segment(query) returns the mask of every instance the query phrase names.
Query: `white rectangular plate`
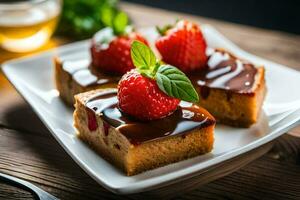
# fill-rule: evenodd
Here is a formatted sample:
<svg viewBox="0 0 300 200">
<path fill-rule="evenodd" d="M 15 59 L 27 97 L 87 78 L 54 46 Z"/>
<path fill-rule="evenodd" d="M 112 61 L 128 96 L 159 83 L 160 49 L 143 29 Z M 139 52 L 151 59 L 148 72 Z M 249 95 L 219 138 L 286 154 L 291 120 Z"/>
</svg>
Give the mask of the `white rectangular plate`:
<svg viewBox="0 0 300 200">
<path fill-rule="evenodd" d="M 134 176 L 128 177 L 112 165 L 103 159 L 75 136 L 75 131 L 73 127 L 72 110 L 63 103 L 59 97 L 53 81 L 53 66 L 52 59 L 54 55 L 67 56 L 72 59 L 81 57 L 84 58 L 89 57 L 89 47 L 90 41 L 83 41 L 63 46 L 28 58 L 24 58 L 8 62 L 3 65 L 3 70 L 11 82 L 29 103 L 57 140 L 75 161 L 92 177 L 99 183 L 106 188 L 116 193 L 125 194 L 135 193 L 149 190 L 171 183 L 178 182 L 182 179 L 196 174 L 200 170 L 219 163 L 244 153 L 260 146 L 276 138 L 297 124 L 300 118 L 300 95 L 299 91 L 300 79 L 300 73 L 296 71 L 272 62 L 268 61 L 245 52 L 232 43 L 209 25 L 203 25 L 202 28 L 204 35 L 210 47 L 221 47 L 227 49 L 242 58 L 247 59 L 258 65 L 264 65 L 266 69 L 266 78 L 268 90 L 268 94 L 264 106 L 264 111 L 258 123 L 248 129 L 237 128 L 221 125 L 217 125 L 215 132 L 215 142 L 213 151 L 208 154 L 190 159 L 153 170 Z M 153 28 L 141 30 L 151 41 L 154 37 Z"/>
</svg>

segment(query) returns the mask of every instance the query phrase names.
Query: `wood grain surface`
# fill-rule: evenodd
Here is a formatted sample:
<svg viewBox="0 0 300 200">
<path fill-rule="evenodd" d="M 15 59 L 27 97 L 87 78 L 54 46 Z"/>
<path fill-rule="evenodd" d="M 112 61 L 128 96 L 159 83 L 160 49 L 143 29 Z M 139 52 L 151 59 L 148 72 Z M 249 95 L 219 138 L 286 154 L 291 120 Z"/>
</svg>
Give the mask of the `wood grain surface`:
<svg viewBox="0 0 300 200">
<path fill-rule="evenodd" d="M 86 174 L 66 153 L 41 122 L 29 106 L 0 73 L 0 172 L 9 174 L 28 181 L 61 199 L 132 199 L 132 196 L 117 196 L 107 191 Z M 300 138 L 286 134 L 274 141 L 274 145 L 271 151 L 237 171 L 227 176 L 204 185 L 194 190 L 177 197 L 174 199 L 300 199 Z M 242 48 L 254 54 L 300 70 L 300 36 L 250 27 L 172 12 L 125 3 L 121 3 L 121 7 L 128 12 L 137 26 L 143 27 L 170 23 L 179 18 L 187 18 L 202 23 L 208 23 L 214 26 L 227 37 Z M 34 198 L 28 192 L 0 183 L 0 199 L 30 199 Z M 0 62 L 15 56 L 0 51 Z M 288 132 L 293 135 L 300 136 L 300 126 Z"/>
</svg>

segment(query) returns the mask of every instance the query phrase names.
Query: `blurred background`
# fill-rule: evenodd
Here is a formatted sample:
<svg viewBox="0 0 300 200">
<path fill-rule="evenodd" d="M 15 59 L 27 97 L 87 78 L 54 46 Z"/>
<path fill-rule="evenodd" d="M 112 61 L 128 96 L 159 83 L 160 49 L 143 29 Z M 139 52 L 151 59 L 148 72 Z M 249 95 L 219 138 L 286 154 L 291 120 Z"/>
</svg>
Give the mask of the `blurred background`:
<svg viewBox="0 0 300 200">
<path fill-rule="evenodd" d="M 126 13 L 119 9 L 120 2 L 116 0 L 14 0 L 0 0 L 0 45 L 3 51 L 21 53 L 31 52 L 35 50 L 57 46 L 56 42 L 49 44 L 48 40 L 54 33 L 56 39 L 62 37 L 64 38 L 64 43 L 71 41 L 80 40 L 92 37 L 95 32 L 104 27 L 112 25 L 117 16 L 126 16 Z M 300 1 L 293 0 L 277 1 L 263 0 L 265 1 L 253 0 L 243 0 L 245 1 L 233 0 L 224 1 L 218 0 L 154 0 L 150 1 L 142 0 L 126 0 L 126 1 L 173 11 L 177 11 L 220 20 L 280 31 L 296 34 L 300 34 Z"/>
<path fill-rule="evenodd" d="M 206 17 L 242 24 L 264 28 L 268 29 L 279 30 L 296 34 L 300 34 L 300 1 L 296 0 L 287 0 L 283 1 L 271 0 L 229 0 L 225 1 L 219 0 L 153 0 L 149 1 L 143 0 L 125 0 L 127 1 L 170 10 L 183 12 L 205 17 Z"/>
</svg>

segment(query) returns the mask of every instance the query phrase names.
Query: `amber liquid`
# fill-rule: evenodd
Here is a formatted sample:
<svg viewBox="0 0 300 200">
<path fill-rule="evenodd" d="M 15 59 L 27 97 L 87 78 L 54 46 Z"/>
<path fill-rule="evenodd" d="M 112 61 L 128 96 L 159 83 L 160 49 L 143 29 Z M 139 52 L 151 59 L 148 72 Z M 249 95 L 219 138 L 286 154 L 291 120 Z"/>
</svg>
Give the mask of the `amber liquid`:
<svg viewBox="0 0 300 200">
<path fill-rule="evenodd" d="M 56 27 L 61 9 L 61 5 L 59 0 L 47 0 L 42 3 L 36 4 L 26 4 L 22 5 L 14 4 L 10 7 L 4 4 L 2 8 L 0 6 L 0 43 L 1 47 L 7 50 L 15 52 L 25 52 L 34 50 L 45 44 L 53 33 Z"/>
<path fill-rule="evenodd" d="M 55 16 L 43 21 L 34 24 L 6 25 L 0 25 L 0 42 L 2 47 L 10 51 L 17 52 L 31 51 L 43 45 L 50 37 L 54 31 L 59 17 Z"/>
</svg>

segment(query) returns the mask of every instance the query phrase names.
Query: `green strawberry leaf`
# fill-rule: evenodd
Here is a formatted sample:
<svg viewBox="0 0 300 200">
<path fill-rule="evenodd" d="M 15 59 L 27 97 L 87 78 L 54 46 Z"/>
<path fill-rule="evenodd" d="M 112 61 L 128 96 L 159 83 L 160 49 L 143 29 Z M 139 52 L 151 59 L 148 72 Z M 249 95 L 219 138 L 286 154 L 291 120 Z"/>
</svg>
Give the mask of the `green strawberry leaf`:
<svg viewBox="0 0 300 200">
<path fill-rule="evenodd" d="M 113 24 L 112 23 L 114 19 L 115 11 L 112 9 L 111 8 L 109 5 L 103 5 L 103 8 L 102 6 L 100 14 L 104 25 L 110 27 L 112 27 Z"/>
<path fill-rule="evenodd" d="M 162 27 L 156 26 L 156 29 L 158 33 L 162 36 L 164 36 L 168 30 L 172 28 L 174 26 L 170 24 L 168 24 Z"/>
<path fill-rule="evenodd" d="M 185 101 L 192 102 L 198 102 L 199 98 L 198 94 L 193 86 L 191 82 L 185 74 L 175 67 L 174 67 L 170 65 L 161 65 L 158 69 L 157 73 L 156 74 L 156 81 L 160 89 L 168 95 Z"/>
<path fill-rule="evenodd" d="M 132 44 L 131 49 L 131 56 L 134 66 L 141 72 L 149 71 L 146 74 L 153 73 L 156 66 L 157 62 L 156 58 L 153 52 L 148 46 L 143 43 L 138 41 L 134 41 Z"/>
<path fill-rule="evenodd" d="M 128 17 L 125 12 L 118 12 L 113 20 L 112 26 L 113 26 L 114 33 L 117 35 L 119 35 L 125 33 L 126 26 L 128 25 Z"/>
</svg>

